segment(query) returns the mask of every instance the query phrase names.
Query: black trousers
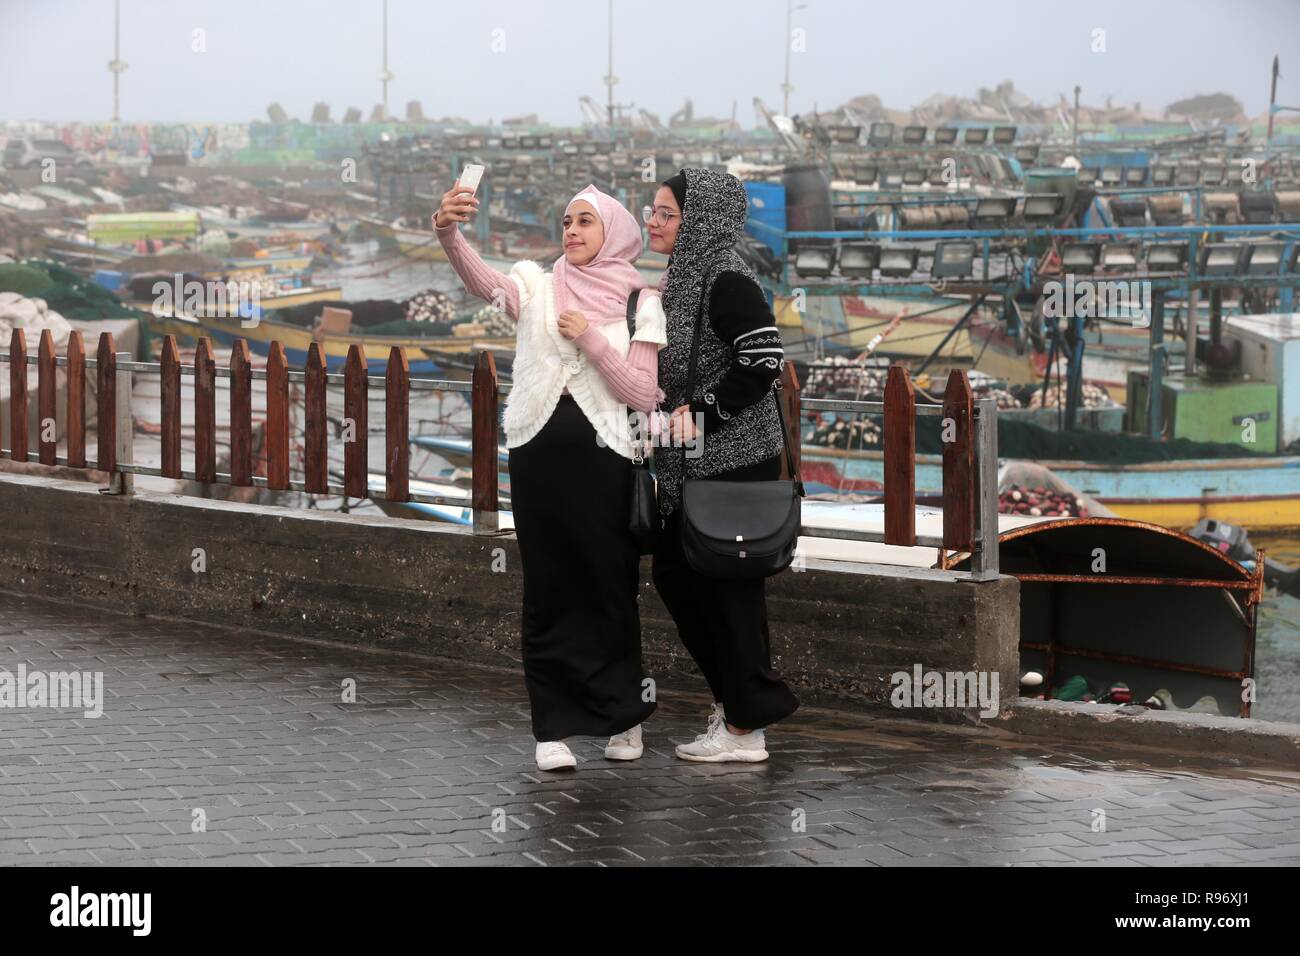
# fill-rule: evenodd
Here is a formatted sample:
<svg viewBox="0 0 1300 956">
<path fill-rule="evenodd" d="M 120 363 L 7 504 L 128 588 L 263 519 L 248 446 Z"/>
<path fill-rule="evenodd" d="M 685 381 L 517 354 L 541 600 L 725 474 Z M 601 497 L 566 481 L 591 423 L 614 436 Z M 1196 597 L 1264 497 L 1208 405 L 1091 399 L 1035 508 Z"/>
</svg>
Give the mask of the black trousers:
<svg viewBox="0 0 1300 956">
<path fill-rule="evenodd" d="M 715 699 L 723 704 L 728 723 L 745 730 L 766 727 L 791 715 L 800 704 L 794 693 L 772 668 L 765 593 L 765 579 L 721 580 L 701 576 L 687 561 L 681 543 L 680 506 L 668 516 L 653 557 L 652 572 L 656 588 L 675 621 L 681 639 L 707 681 Z M 773 480 L 780 476 L 780 455 L 761 462 L 712 477 L 722 480 Z"/>
<path fill-rule="evenodd" d="M 535 737 L 538 741 L 560 740 L 570 736 L 610 736 L 627 730 L 651 716 L 657 704 L 643 700 L 640 622 L 638 606 L 639 554 L 628 530 L 632 463 L 608 447 L 598 446 L 595 430 L 575 401 L 565 394 L 543 429 L 525 444 L 509 450 L 513 516 L 523 571 L 522 657 Z"/>
</svg>

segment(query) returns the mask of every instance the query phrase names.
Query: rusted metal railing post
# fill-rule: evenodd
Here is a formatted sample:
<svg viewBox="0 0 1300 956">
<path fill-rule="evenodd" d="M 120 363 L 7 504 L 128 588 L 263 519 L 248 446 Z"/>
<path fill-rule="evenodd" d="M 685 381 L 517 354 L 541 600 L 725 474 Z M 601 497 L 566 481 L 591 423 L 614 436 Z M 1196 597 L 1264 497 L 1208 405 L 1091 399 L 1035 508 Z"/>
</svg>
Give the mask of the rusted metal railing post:
<svg viewBox="0 0 1300 956">
<path fill-rule="evenodd" d="M 253 486 L 253 476 L 251 420 L 252 410 L 252 371 L 250 351 L 246 339 L 235 339 L 229 362 L 230 378 L 230 466 L 231 484 L 235 486 Z"/>
<path fill-rule="evenodd" d="M 271 344 L 266 365 L 266 406 L 265 443 L 267 451 L 267 487 L 274 490 L 288 490 L 290 485 L 289 440 L 289 388 L 287 360 L 281 343 L 276 339 Z"/>
<path fill-rule="evenodd" d="M 493 534 L 499 531 L 498 474 L 498 383 L 494 360 L 491 353 L 485 350 L 478 353 L 472 376 L 471 404 L 472 416 L 472 489 L 473 528 L 474 534 Z"/>
<path fill-rule="evenodd" d="M 393 346 L 390 351 L 385 377 L 385 432 L 386 450 L 385 454 L 386 500 L 404 502 L 409 500 L 409 364 L 404 352 L 399 346 Z"/>
<path fill-rule="evenodd" d="M 884 522 L 885 544 L 915 546 L 915 447 L 916 413 L 914 389 L 906 369 L 896 363 L 888 371 L 885 392 L 885 407 L 883 433 L 884 453 Z"/>
<path fill-rule="evenodd" d="M 85 353 L 82 333 L 75 329 L 70 335 L 66 349 L 67 367 L 66 436 L 68 466 L 75 468 L 84 468 L 87 463 L 85 448 Z"/>
<path fill-rule="evenodd" d="M 27 353 L 24 329 L 13 328 L 9 348 L 10 407 L 10 458 L 15 461 L 26 462 L 28 458 L 28 385 Z"/>
<path fill-rule="evenodd" d="M 181 449 L 181 365 L 175 335 L 169 334 L 164 337 L 160 365 L 161 470 L 165 477 L 180 479 L 182 472 Z"/>
<path fill-rule="evenodd" d="M 368 491 L 368 365 L 363 347 L 357 342 L 349 347 L 345 368 L 344 403 L 344 424 L 345 496 L 364 498 Z"/>
<path fill-rule="evenodd" d="M 982 398 L 975 401 L 975 442 L 977 485 L 977 497 L 975 505 L 976 535 L 975 545 L 971 555 L 971 577 L 975 580 L 993 580 L 999 578 L 998 480 L 997 404 L 994 398 Z"/>
<path fill-rule="evenodd" d="M 41 332 L 38 349 L 38 431 L 37 444 L 39 461 L 46 465 L 55 465 L 57 455 L 57 359 L 50 330 L 46 329 Z"/>
<path fill-rule="evenodd" d="M 969 551 L 973 549 L 976 505 L 973 428 L 973 396 L 966 374 L 955 369 L 950 372 L 944 396 L 941 429 L 943 464 L 943 488 L 942 497 L 944 550 Z"/>
</svg>

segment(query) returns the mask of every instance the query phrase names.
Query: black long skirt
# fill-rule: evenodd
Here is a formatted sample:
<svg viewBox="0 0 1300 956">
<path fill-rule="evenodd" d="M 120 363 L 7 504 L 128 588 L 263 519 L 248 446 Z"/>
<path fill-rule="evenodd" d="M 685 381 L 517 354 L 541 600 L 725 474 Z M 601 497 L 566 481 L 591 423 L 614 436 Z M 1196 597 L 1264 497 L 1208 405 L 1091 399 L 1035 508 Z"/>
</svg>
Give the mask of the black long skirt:
<svg viewBox="0 0 1300 956">
<path fill-rule="evenodd" d="M 572 736 L 608 736 L 624 732 L 652 715 L 657 704 L 643 699 L 643 675 L 638 604 L 639 555 L 628 530 L 632 462 L 597 441 L 596 431 L 571 396 L 563 395 L 549 421 L 530 441 L 509 451 L 512 511 L 523 571 L 522 657 L 535 737 L 538 741 L 560 740 Z"/>
</svg>

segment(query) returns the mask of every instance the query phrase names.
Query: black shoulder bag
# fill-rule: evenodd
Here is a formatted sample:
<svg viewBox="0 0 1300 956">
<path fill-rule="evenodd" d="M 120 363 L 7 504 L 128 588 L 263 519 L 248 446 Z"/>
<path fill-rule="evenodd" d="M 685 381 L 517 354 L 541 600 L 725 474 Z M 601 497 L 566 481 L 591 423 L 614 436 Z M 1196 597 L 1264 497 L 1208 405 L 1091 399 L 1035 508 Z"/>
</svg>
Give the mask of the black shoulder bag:
<svg viewBox="0 0 1300 956">
<path fill-rule="evenodd" d="M 648 459 L 645 452 L 645 438 L 638 429 L 632 429 L 634 453 L 631 484 L 629 530 L 640 554 L 648 554 L 654 551 L 661 525 L 661 518 L 656 496 L 655 478 L 650 471 Z M 626 315 L 629 337 L 629 350 L 635 330 L 635 316 L 637 299 L 640 290 L 634 290 L 628 297 Z"/>
<path fill-rule="evenodd" d="M 732 579 L 762 578 L 778 573 L 791 564 L 801 525 L 801 499 L 804 493 L 790 449 L 784 412 L 778 392 L 779 380 L 770 395 L 776 403 L 790 479 L 763 481 L 730 481 L 723 479 L 687 479 L 685 443 L 682 447 L 681 530 L 683 549 L 688 562 L 699 573 L 709 578 Z M 694 393 L 705 298 L 702 294 L 695 324 L 686 393 L 688 405 Z"/>
</svg>

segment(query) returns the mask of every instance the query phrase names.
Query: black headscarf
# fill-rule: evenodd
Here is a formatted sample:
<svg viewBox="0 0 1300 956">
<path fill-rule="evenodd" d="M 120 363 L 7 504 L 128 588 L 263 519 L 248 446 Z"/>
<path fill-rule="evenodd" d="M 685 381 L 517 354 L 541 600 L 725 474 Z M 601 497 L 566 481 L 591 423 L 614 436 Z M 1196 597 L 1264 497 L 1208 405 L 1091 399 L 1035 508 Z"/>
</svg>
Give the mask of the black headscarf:
<svg viewBox="0 0 1300 956">
<path fill-rule="evenodd" d="M 673 194 L 682 213 L 684 214 L 686 206 L 686 200 L 688 184 L 684 175 L 680 172 L 664 181 L 662 185 L 668 187 Z"/>
</svg>

